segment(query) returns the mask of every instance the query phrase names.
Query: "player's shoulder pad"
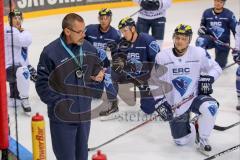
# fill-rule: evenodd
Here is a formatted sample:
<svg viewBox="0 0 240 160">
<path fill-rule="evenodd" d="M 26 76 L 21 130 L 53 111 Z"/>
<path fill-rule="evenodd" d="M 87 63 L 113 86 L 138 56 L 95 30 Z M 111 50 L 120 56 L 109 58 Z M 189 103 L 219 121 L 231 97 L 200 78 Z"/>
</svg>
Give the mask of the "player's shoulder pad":
<svg viewBox="0 0 240 160">
<path fill-rule="evenodd" d="M 112 32 L 113 34 L 118 36 L 121 37 L 121 32 L 115 28 L 111 26 L 110 27 L 111 34 Z M 119 37 L 119 39 L 120 39 L 120 38 Z"/>
<path fill-rule="evenodd" d="M 227 8 L 224 8 L 223 12 L 225 12 L 225 14 L 232 14 L 230 15 L 234 14 L 232 11 Z"/>
<path fill-rule="evenodd" d="M 157 53 L 160 51 L 160 48 L 157 42 L 154 38 L 155 37 L 153 37 L 150 35 L 146 33 L 140 33 L 139 36 L 141 36 L 149 47 L 154 51 Z"/>
<path fill-rule="evenodd" d="M 155 56 L 155 61 L 160 64 L 164 64 L 167 56 L 168 58 L 170 56 L 172 52 L 172 48 L 167 48 L 165 49 L 164 49 L 157 53 L 156 58 Z"/>
<path fill-rule="evenodd" d="M 211 59 L 211 57 L 209 53 L 208 54 L 207 50 L 203 49 L 202 47 L 196 46 L 190 46 L 192 49 L 194 53 L 194 54 L 206 57 L 209 59 Z"/>
<path fill-rule="evenodd" d="M 90 24 L 86 26 L 86 32 L 91 33 L 93 31 L 94 31 L 98 30 L 99 26 L 99 24 Z"/>
<path fill-rule="evenodd" d="M 17 28 L 8 26 L 7 25 L 4 29 L 6 34 L 7 33 L 13 33 L 11 32 L 16 33 L 20 33 L 20 32 Z"/>
<path fill-rule="evenodd" d="M 213 8 L 207 8 L 209 9 L 204 10 L 203 14 L 205 15 L 212 14 L 212 12 Z"/>
<path fill-rule="evenodd" d="M 145 42 L 149 43 L 153 41 L 155 41 L 154 37 L 146 33 L 139 33 L 139 37 L 145 41 Z"/>
</svg>

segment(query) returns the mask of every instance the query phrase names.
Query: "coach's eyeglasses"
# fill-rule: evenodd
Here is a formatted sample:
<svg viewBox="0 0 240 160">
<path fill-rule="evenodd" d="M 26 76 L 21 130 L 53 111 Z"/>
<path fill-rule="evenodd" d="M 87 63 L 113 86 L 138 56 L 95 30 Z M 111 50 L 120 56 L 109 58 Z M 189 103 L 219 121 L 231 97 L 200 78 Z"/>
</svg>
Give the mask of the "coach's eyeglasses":
<svg viewBox="0 0 240 160">
<path fill-rule="evenodd" d="M 72 28 L 68 28 L 69 30 L 78 34 L 85 34 L 86 30 L 86 29 L 78 31 L 76 31 L 73 29 Z"/>
</svg>

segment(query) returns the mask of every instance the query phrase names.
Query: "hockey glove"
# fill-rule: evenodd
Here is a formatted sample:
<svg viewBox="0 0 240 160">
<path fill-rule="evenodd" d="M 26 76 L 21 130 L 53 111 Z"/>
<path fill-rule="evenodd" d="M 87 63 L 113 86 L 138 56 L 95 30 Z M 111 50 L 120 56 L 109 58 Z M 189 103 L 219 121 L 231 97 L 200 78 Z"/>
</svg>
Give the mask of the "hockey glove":
<svg viewBox="0 0 240 160">
<path fill-rule="evenodd" d="M 33 66 L 29 65 L 27 66 L 30 73 L 30 80 L 32 80 L 34 82 L 38 81 L 37 80 L 37 72 L 35 68 Z"/>
<path fill-rule="evenodd" d="M 125 66 L 126 62 L 126 60 L 125 59 L 121 57 L 117 57 L 116 59 L 113 59 L 112 64 L 112 69 L 116 72 L 121 73 Z"/>
<path fill-rule="evenodd" d="M 107 42 L 106 46 L 107 46 L 106 50 L 109 50 L 111 53 L 112 54 L 116 53 L 118 48 L 117 43 L 113 41 L 108 41 L 110 42 Z"/>
<path fill-rule="evenodd" d="M 128 41 L 123 38 L 122 38 L 120 42 L 119 41 L 119 46 L 118 47 L 120 52 L 124 52 L 129 51 L 127 50 L 131 47 L 132 43 Z"/>
<path fill-rule="evenodd" d="M 171 121 L 173 118 L 173 113 L 171 107 L 171 105 L 164 99 L 166 98 L 162 98 L 162 99 L 156 101 L 158 101 L 155 105 L 156 111 L 162 119 L 164 121 Z"/>
<path fill-rule="evenodd" d="M 130 60 L 129 59 L 126 63 L 125 68 L 126 71 L 135 73 L 136 74 L 140 74 L 142 69 L 143 64 L 142 63 L 141 61 L 134 59 Z"/>
<path fill-rule="evenodd" d="M 200 28 L 198 30 L 198 35 L 201 36 L 208 34 L 208 29 L 204 26 L 200 26 Z"/>
<path fill-rule="evenodd" d="M 209 95 L 213 93 L 212 85 L 214 81 L 214 77 L 207 75 L 201 75 L 198 83 L 198 87 L 199 95 Z"/>
<path fill-rule="evenodd" d="M 141 7 L 145 10 L 149 11 L 158 10 L 160 6 L 160 4 L 159 0 L 142 0 L 140 4 Z"/>
<path fill-rule="evenodd" d="M 236 63 L 240 64 L 240 50 L 235 49 L 232 51 L 233 59 Z"/>
<path fill-rule="evenodd" d="M 114 54 L 112 58 L 112 69 L 116 72 L 117 72 L 121 73 L 123 69 L 124 70 L 127 72 L 135 72 L 137 68 L 136 69 L 136 64 L 129 60 L 130 61 L 127 61 L 127 57 L 125 53 L 116 53 L 118 54 Z"/>
</svg>

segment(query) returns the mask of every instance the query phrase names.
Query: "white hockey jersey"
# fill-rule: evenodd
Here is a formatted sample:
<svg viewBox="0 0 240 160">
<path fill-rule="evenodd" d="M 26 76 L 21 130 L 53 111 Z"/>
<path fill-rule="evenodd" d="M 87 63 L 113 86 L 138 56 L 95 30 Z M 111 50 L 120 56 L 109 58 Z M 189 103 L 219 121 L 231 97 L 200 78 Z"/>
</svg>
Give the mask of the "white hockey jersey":
<svg viewBox="0 0 240 160">
<path fill-rule="evenodd" d="M 240 50 L 240 23 L 239 21 L 236 27 L 236 28 L 235 41 L 236 39 L 235 44 L 235 48 L 239 50 Z"/>
<path fill-rule="evenodd" d="M 13 27 L 12 26 L 13 38 L 13 43 L 14 61 L 15 65 L 27 66 L 29 63 L 27 50 L 29 45 L 32 43 L 32 38 L 31 34 L 27 31 L 24 31 L 20 32 L 17 28 Z M 6 26 L 4 30 L 5 50 L 5 63 L 6 68 L 12 65 L 13 62 L 12 57 L 12 39 L 11 37 L 12 35 L 10 26 Z"/>
<path fill-rule="evenodd" d="M 193 93 L 196 97 L 198 94 L 198 82 L 201 74 L 206 74 L 214 77 L 214 81 L 221 75 L 222 70 L 218 64 L 212 59 L 210 57 L 206 51 L 202 48 L 198 47 L 189 46 L 186 52 L 183 56 L 177 57 L 174 54 L 171 48 L 164 50 L 157 54 L 156 59 L 156 63 L 167 67 L 167 72 L 160 77 L 158 77 L 158 80 L 161 80 L 171 84 L 173 88 L 168 93 L 164 93 L 166 96 L 168 102 L 172 105 L 176 104 L 180 102 L 185 98 Z M 189 108 L 191 104 L 193 99 L 184 104 L 179 108 L 175 111 L 175 115 L 178 116 L 186 112 Z M 155 99 L 159 98 L 163 95 L 158 95 L 154 94 Z"/>
<path fill-rule="evenodd" d="M 139 13 L 139 17 L 145 19 L 154 19 L 162 17 L 165 17 L 166 15 L 166 10 L 171 6 L 172 2 L 172 0 L 159 0 L 160 2 L 160 6 L 158 10 L 151 11 L 141 10 Z M 133 0 L 133 1 L 138 3 L 139 4 L 140 4 L 142 0 Z"/>
</svg>

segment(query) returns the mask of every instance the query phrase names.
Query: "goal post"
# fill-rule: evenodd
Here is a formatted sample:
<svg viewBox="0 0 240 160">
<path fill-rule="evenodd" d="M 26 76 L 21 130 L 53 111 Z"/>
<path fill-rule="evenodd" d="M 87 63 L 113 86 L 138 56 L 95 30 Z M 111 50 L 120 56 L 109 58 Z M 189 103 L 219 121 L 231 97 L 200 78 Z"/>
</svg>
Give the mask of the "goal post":
<svg viewBox="0 0 240 160">
<path fill-rule="evenodd" d="M 3 9 L 4 4 L 4 0 L 0 0 L 0 18 L 1 16 L 0 23 L 0 150 L 7 149 L 9 145 L 8 136 L 8 116 L 7 105 L 7 101 L 6 80 L 5 61 L 5 57 L 4 50 L 5 52 L 4 45 L 4 7 Z"/>
</svg>

